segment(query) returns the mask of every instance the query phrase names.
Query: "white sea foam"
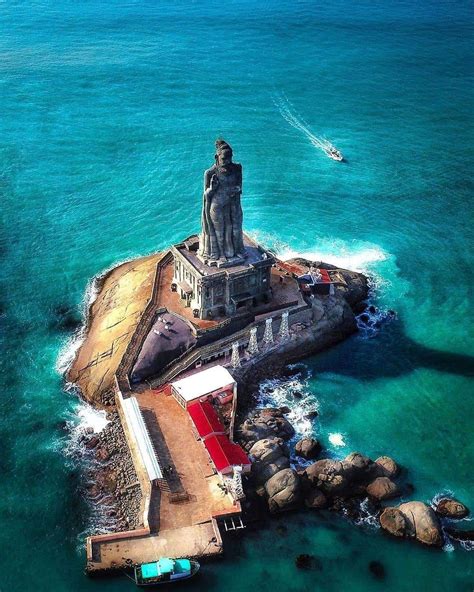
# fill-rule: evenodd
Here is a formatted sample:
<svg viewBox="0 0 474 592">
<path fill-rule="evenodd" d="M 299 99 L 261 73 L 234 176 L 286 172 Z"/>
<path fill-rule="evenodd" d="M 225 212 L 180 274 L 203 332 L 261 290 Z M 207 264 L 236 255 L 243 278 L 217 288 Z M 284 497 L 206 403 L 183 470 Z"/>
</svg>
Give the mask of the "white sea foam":
<svg viewBox="0 0 474 592">
<path fill-rule="evenodd" d="M 333 446 L 338 447 L 345 447 L 346 443 L 344 439 L 344 435 L 342 433 L 336 432 L 338 433 L 329 433 L 328 438 L 329 441 Z"/>
<path fill-rule="evenodd" d="M 295 376 L 284 378 L 269 379 L 262 382 L 259 387 L 258 406 L 263 407 L 282 407 L 287 406 L 291 411 L 287 414 L 287 418 L 295 430 L 295 439 L 310 435 L 313 431 L 313 421 L 307 416 L 313 412 L 317 412 L 319 408 L 319 403 L 315 397 L 309 390 L 307 380 L 309 376 L 307 368 L 301 364 L 291 366 L 289 367 L 295 370 Z M 298 369 L 302 370 L 296 374 Z"/>
<path fill-rule="evenodd" d="M 97 434 L 101 432 L 109 422 L 107 419 L 105 411 L 95 409 L 87 403 L 81 402 L 76 408 L 75 412 L 70 419 L 66 422 L 69 433 L 67 443 L 64 449 L 66 456 L 73 457 L 81 456 L 84 453 L 83 438 L 86 434 Z"/>
<path fill-rule="evenodd" d="M 274 94 L 273 101 L 283 118 L 294 128 L 303 133 L 313 146 L 327 153 L 328 150 L 335 149 L 335 146 L 328 140 L 322 136 L 317 136 L 311 129 L 309 125 L 296 110 L 284 93 L 283 92 Z"/>
<path fill-rule="evenodd" d="M 370 503 L 368 498 L 363 499 L 359 506 L 359 516 L 355 521 L 355 525 L 368 527 L 374 529 L 379 529 L 380 526 L 377 513 L 372 513 Z"/>
<path fill-rule="evenodd" d="M 334 242 L 333 249 L 325 249 L 297 251 L 288 247 L 282 252 L 277 254 L 284 260 L 299 257 L 312 261 L 322 261 L 347 269 L 360 272 L 369 271 L 376 263 L 387 260 L 388 256 L 383 250 L 377 247 L 363 247 L 359 249 L 350 250 L 346 245 L 336 245 Z"/>
</svg>

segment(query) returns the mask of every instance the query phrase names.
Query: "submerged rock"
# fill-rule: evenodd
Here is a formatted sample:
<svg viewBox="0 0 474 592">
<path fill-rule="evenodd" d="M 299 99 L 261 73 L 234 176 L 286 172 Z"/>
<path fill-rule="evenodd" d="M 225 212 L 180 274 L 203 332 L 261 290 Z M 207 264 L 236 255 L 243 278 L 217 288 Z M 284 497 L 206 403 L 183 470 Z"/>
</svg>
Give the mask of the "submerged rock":
<svg viewBox="0 0 474 592">
<path fill-rule="evenodd" d="M 455 540 L 465 542 L 469 542 L 474 543 L 474 530 L 464 530 L 451 527 L 446 527 L 446 532 L 449 536 Z"/>
<path fill-rule="evenodd" d="M 369 564 L 369 569 L 370 573 L 374 576 L 374 578 L 378 580 L 382 580 L 385 578 L 386 574 L 385 569 L 382 563 L 378 561 L 371 561 Z"/>
<path fill-rule="evenodd" d="M 296 567 L 299 569 L 313 570 L 316 569 L 321 570 L 322 568 L 321 562 L 314 556 L 309 554 L 301 554 L 296 557 L 295 562 Z"/>
<path fill-rule="evenodd" d="M 296 443 L 295 448 L 295 453 L 300 456 L 306 459 L 315 459 L 321 450 L 322 448 L 320 443 L 317 439 L 311 438 L 303 438 Z"/>
<path fill-rule="evenodd" d="M 268 505 L 271 512 L 276 512 L 292 508 L 300 501 L 300 495 L 301 491 L 299 475 L 292 469 L 288 468 L 280 471 L 273 475 L 265 484 L 265 489 L 268 496 Z"/>
<path fill-rule="evenodd" d="M 455 519 L 461 519 L 466 517 L 469 513 L 469 509 L 463 504 L 457 500 L 452 498 L 441 498 L 436 504 L 435 509 L 436 513 L 444 517 Z"/>
</svg>

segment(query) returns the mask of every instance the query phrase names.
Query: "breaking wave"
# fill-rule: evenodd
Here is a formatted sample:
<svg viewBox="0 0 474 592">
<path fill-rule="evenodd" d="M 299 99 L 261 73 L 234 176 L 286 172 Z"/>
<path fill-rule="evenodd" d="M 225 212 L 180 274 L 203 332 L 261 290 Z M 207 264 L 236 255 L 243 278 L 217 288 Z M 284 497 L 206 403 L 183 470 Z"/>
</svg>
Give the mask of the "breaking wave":
<svg viewBox="0 0 474 592">
<path fill-rule="evenodd" d="M 76 458 L 86 456 L 83 440 L 87 436 L 100 433 L 109 422 L 105 411 L 95 409 L 87 403 L 81 402 L 76 408 L 66 421 L 66 428 L 68 432 L 68 437 L 66 445 L 64 449 L 64 454 L 69 457 Z"/>
<path fill-rule="evenodd" d="M 257 402 L 257 407 L 287 407 L 291 410 L 287 413 L 287 418 L 295 430 L 294 440 L 313 434 L 313 422 L 319 411 L 319 402 L 309 390 L 308 379 L 311 377 L 307 367 L 303 364 L 289 365 L 290 371 L 294 370 L 295 374 L 287 377 L 268 379 L 262 382 L 259 387 Z"/>
<path fill-rule="evenodd" d="M 328 438 L 329 441 L 333 446 L 338 447 L 345 447 L 346 443 L 344 439 L 344 435 L 340 433 L 329 433 Z"/>
</svg>

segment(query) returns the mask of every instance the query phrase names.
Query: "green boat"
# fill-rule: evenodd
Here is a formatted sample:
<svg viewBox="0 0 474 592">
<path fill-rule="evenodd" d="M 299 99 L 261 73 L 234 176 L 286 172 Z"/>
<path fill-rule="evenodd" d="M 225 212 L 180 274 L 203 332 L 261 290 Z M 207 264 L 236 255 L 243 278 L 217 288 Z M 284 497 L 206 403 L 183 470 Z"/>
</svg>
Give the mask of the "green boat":
<svg viewBox="0 0 474 592">
<path fill-rule="evenodd" d="M 172 583 L 191 578 L 192 576 L 196 575 L 200 568 L 200 564 L 196 561 L 191 560 L 184 558 L 175 559 L 165 558 L 161 558 L 157 561 L 143 564 L 139 566 L 135 567 L 135 582 L 137 586 L 154 586 L 158 584 Z"/>
</svg>

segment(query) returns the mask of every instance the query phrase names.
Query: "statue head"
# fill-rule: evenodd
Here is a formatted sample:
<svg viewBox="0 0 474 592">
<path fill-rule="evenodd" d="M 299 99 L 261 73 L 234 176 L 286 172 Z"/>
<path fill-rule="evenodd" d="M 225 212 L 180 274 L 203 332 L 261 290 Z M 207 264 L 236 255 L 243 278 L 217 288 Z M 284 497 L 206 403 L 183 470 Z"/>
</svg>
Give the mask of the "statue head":
<svg viewBox="0 0 474 592">
<path fill-rule="evenodd" d="M 216 148 L 216 152 L 215 156 L 216 164 L 219 165 L 224 166 L 231 163 L 233 154 L 232 149 L 229 144 L 222 139 L 217 139 L 215 143 Z"/>
</svg>

